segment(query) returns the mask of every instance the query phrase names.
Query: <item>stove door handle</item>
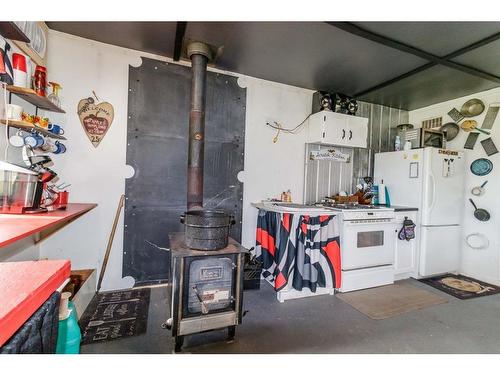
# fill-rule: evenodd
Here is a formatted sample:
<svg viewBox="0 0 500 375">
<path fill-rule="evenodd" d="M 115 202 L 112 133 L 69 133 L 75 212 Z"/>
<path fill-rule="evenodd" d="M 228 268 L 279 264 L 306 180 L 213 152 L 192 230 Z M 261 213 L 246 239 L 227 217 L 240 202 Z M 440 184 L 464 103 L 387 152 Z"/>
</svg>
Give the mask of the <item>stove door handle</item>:
<svg viewBox="0 0 500 375">
<path fill-rule="evenodd" d="M 198 290 L 197 286 L 196 285 L 192 287 L 201 305 L 201 310 L 203 315 L 205 315 L 209 313 L 209 309 Z"/>
</svg>

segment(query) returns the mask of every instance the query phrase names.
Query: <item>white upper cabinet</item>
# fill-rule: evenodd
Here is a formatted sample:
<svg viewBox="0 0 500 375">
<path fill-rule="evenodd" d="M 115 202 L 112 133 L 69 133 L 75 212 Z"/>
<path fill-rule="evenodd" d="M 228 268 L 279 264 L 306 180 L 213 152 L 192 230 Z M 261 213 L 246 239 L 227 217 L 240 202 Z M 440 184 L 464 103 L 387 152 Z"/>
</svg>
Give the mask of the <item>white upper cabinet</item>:
<svg viewBox="0 0 500 375">
<path fill-rule="evenodd" d="M 309 143 L 319 143 L 352 147 L 367 148 L 368 119 L 366 118 L 342 114 L 329 111 L 321 111 L 310 116 L 307 128 Z"/>
</svg>

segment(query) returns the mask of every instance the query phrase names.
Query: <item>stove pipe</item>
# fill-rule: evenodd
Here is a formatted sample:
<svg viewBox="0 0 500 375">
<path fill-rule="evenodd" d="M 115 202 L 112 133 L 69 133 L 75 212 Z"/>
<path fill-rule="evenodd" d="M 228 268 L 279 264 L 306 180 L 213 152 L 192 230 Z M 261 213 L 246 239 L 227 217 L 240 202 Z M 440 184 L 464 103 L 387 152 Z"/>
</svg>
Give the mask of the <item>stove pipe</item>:
<svg viewBox="0 0 500 375">
<path fill-rule="evenodd" d="M 211 57 L 211 51 L 208 45 L 200 42 L 192 42 L 187 47 L 187 55 L 191 59 L 192 65 L 191 99 L 190 108 L 189 123 L 188 158 L 187 183 L 187 209 L 201 209 L 203 205 L 203 181 L 204 159 L 205 117 L 206 87 L 207 64 Z"/>
</svg>

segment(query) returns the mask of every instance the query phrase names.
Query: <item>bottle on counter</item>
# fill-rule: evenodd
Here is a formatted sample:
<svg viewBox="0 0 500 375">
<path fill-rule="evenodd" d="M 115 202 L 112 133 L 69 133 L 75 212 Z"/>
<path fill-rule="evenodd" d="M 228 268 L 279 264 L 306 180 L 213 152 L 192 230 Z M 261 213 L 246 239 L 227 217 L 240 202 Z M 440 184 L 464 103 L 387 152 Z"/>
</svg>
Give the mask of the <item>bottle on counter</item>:
<svg viewBox="0 0 500 375">
<path fill-rule="evenodd" d="M 282 202 L 291 203 L 292 201 L 291 197 L 291 193 L 290 189 L 286 191 L 283 191 L 281 194 L 281 200 Z"/>
<path fill-rule="evenodd" d="M 395 140 L 395 151 L 400 151 L 401 149 L 401 139 L 399 135 L 396 135 Z"/>
</svg>

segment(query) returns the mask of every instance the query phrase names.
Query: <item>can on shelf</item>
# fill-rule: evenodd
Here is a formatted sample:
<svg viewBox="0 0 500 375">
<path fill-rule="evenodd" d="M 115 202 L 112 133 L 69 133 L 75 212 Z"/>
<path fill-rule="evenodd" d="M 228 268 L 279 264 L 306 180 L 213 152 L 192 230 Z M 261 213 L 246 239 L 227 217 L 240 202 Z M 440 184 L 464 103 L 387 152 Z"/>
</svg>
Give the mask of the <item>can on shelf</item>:
<svg viewBox="0 0 500 375">
<path fill-rule="evenodd" d="M 41 96 L 46 96 L 47 76 L 47 74 L 46 67 L 38 65 L 37 65 L 35 70 L 34 77 L 34 88 L 37 94 Z"/>
</svg>

